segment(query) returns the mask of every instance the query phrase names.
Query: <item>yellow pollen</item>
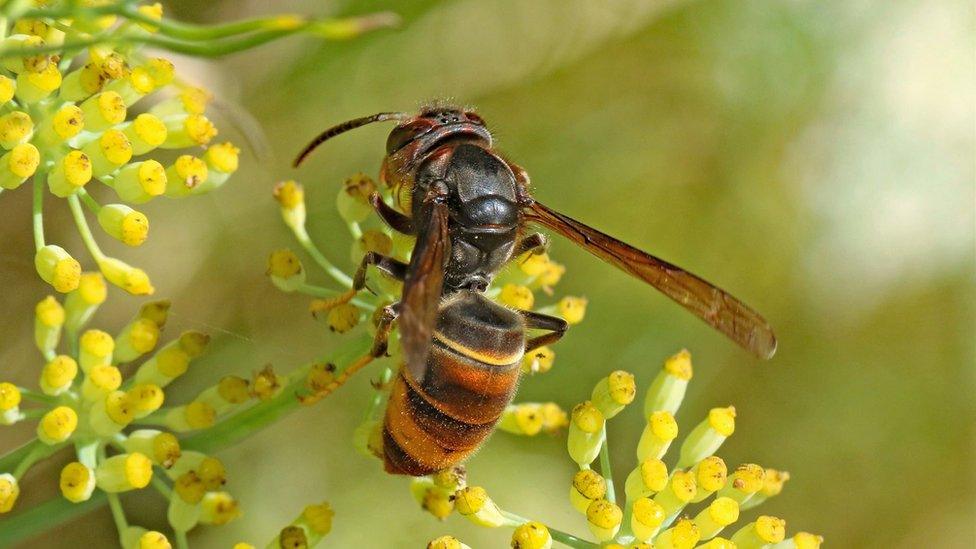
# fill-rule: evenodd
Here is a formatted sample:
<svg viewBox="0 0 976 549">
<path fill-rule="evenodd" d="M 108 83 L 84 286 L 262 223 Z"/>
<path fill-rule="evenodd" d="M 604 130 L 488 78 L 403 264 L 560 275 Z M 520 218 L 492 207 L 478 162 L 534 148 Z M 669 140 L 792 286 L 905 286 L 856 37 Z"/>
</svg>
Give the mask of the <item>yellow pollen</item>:
<svg viewBox="0 0 976 549">
<path fill-rule="evenodd" d="M 124 100 L 118 93 L 111 91 L 107 91 L 100 94 L 97 99 L 97 105 L 99 112 L 104 120 L 110 125 L 117 125 L 125 120 L 127 110 Z"/>
<path fill-rule="evenodd" d="M 534 296 L 532 292 L 528 287 L 509 283 L 503 286 L 499 298 L 504 304 L 518 309 L 529 310 L 534 306 Z"/>
<path fill-rule="evenodd" d="M 84 128 L 84 119 L 82 110 L 76 105 L 66 105 L 57 111 L 52 119 L 52 127 L 57 134 L 62 140 L 66 140 L 78 134 Z"/>
<path fill-rule="evenodd" d="M 205 111 L 206 107 L 212 98 L 212 94 L 208 91 L 204 89 L 196 87 L 186 87 L 179 96 L 184 109 L 188 114 L 201 114 Z"/>
<path fill-rule="evenodd" d="M 71 462 L 64 467 L 60 473 L 59 486 L 64 497 L 70 501 L 78 503 L 85 500 L 90 493 L 89 488 L 94 481 L 94 473 L 90 469 L 80 462 Z"/>
<path fill-rule="evenodd" d="M 210 142 L 218 133 L 216 127 L 205 116 L 198 114 L 191 114 L 184 120 L 184 128 L 188 136 L 199 145 L 204 145 Z"/>
<path fill-rule="evenodd" d="M 300 261 L 296 254 L 290 250 L 286 249 L 273 251 L 268 260 L 268 264 L 267 275 L 286 279 L 298 275 L 302 270 L 302 266 Z"/>
<path fill-rule="evenodd" d="M 590 469 L 584 469 L 577 472 L 573 478 L 573 486 L 578 492 L 586 498 L 592 500 L 604 498 L 606 494 L 607 486 L 605 478 L 594 471 Z"/>
<path fill-rule="evenodd" d="M 633 401 L 636 395 L 636 382 L 633 374 L 622 370 L 618 370 L 611 373 L 608 377 L 608 384 L 611 397 L 616 403 L 626 405 Z"/>
<path fill-rule="evenodd" d="M 114 340 L 109 334 L 103 331 L 94 329 L 91 329 L 84 332 L 79 340 L 81 349 L 86 353 L 98 358 L 104 358 L 109 356 L 114 350 Z"/>
<path fill-rule="evenodd" d="M 177 377 L 185 373 L 188 369 L 190 358 L 188 354 L 182 349 L 177 346 L 168 346 L 158 352 L 156 356 L 157 368 L 164 375 L 171 378 Z"/>
<path fill-rule="evenodd" d="M 543 346 L 527 353 L 523 357 L 520 370 L 524 373 L 546 373 L 551 369 L 554 363 L 555 355 L 554 351 L 547 346 Z"/>
<path fill-rule="evenodd" d="M 141 163 L 138 169 L 138 177 L 140 186 L 147 195 L 152 196 L 158 196 L 164 193 L 166 188 L 167 180 L 165 169 L 162 164 L 155 160 L 150 159 Z"/>
<path fill-rule="evenodd" d="M 551 535 L 545 525 L 534 521 L 530 521 L 517 527 L 513 533 L 511 545 L 513 549 L 541 549 L 551 546 Z"/>
<path fill-rule="evenodd" d="M 171 545 L 165 535 L 156 531 L 147 531 L 139 539 L 139 549 L 171 549 Z"/>
<path fill-rule="evenodd" d="M 129 333 L 129 345 L 136 351 L 141 354 L 149 352 L 156 346 L 160 332 L 158 325 L 148 319 L 141 318 L 134 321 Z"/>
<path fill-rule="evenodd" d="M 113 366 L 105 364 L 94 365 L 89 371 L 87 375 L 90 382 L 103 391 L 113 391 L 121 385 L 122 378 L 120 370 Z"/>
<path fill-rule="evenodd" d="M 56 64 L 50 63 L 46 68 L 39 72 L 30 72 L 24 73 L 17 78 L 23 78 L 31 85 L 43 92 L 49 93 L 61 86 L 62 76 Z"/>
<path fill-rule="evenodd" d="M 28 135 L 33 131 L 34 125 L 32 119 L 27 113 L 20 111 L 16 111 L 0 116 L 0 142 L 5 143 L 16 143 L 27 138 Z"/>
<path fill-rule="evenodd" d="M 640 464 L 640 472 L 642 481 L 646 489 L 656 492 L 663 490 L 666 486 L 669 478 L 666 464 L 659 459 L 648 459 Z"/>
<path fill-rule="evenodd" d="M 676 549 L 692 549 L 699 540 L 700 534 L 698 527 L 693 520 L 683 518 L 678 520 L 672 528 L 672 538 L 671 536 L 672 546 Z"/>
<path fill-rule="evenodd" d="M 678 426 L 672 414 L 667 411 L 657 411 L 652 413 L 649 419 L 649 424 L 654 435 L 659 439 L 667 441 L 676 439 L 678 432 Z"/>
<path fill-rule="evenodd" d="M 7 411 L 16 408 L 21 403 L 21 394 L 19 389 L 11 383 L 7 382 L 0 382 L 0 411 Z"/>
<path fill-rule="evenodd" d="M 220 172 L 227 173 L 233 173 L 238 169 L 239 163 L 239 156 L 240 150 L 230 142 L 224 142 L 209 147 L 205 154 L 205 159 L 209 166 Z"/>
<path fill-rule="evenodd" d="M 134 418 L 134 408 L 127 393 L 117 390 L 108 394 L 105 398 L 105 409 L 107 414 L 112 421 L 118 425 L 125 426 L 132 422 Z"/>
<path fill-rule="evenodd" d="M 154 115 L 147 113 L 142 113 L 135 118 L 132 123 L 136 136 L 150 146 L 154 148 L 162 144 L 165 140 L 167 136 L 167 128 L 160 118 Z"/>
<path fill-rule="evenodd" d="M 264 367 L 261 371 L 255 373 L 253 381 L 251 385 L 251 394 L 261 400 L 268 400 L 276 394 L 281 385 L 277 376 L 270 365 Z"/>
<path fill-rule="evenodd" d="M 134 410 L 142 413 L 151 412 L 157 410 L 162 406 L 165 396 L 163 390 L 158 386 L 154 384 L 141 384 L 136 386 L 128 392 L 128 396 Z"/>
<path fill-rule="evenodd" d="M 191 155 L 182 155 L 176 159 L 174 166 L 180 183 L 186 187 L 191 189 L 201 184 L 206 181 L 208 174 L 208 170 L 205 162 Z"/>
<path fill-rule="evenodd" d="M 652 499 L 645 497 L 641 497 L 636 500 L 633 505 L 633 516 L 642 524 L 651 528 L 655 528 L 663 523 L 666 517 L 665 511 L 663 507 Z"/>
<path fill-rule="evenodd" d="M 14 97 L 15 91 L 15 81 L 7 76 L 0 76 L 0 105 L 7 103 Z"/>
<path fill-rule="evenodd" d="M 772 497 L 780 494 L 785 483 L 789 480 L 790 476 L 788 472 L 775 470 L 770 468 L 765 469 L 763 486 L 761 489 L 761 493 L 767 497 Z"/>
<path fill-rule="evenodd" d="M 526 255 L 525 259 L 518 263 L 520 270 L 527 275 L 532 276 L 538 276 L 544 273 L 550 262 L 549 256 L 545 253 L 534 254 L 530 253 Z"/>
<path fill-rule="evenodd" d="M 585 315 L 587 304 L 586 298 L 570 296 L 566 296 L 557 303 L 558 314 L 570 324 L 577 324 L 581 322 Z"/>
<path fill-rule="evenodd" d="M 304 203 L 304 195 L 303 186 L 292 180 L 280 182 L 274 187 L 274 196 L 283 209 L 292 210 Z"/>
<path fill-rule="evenodd" d="M 733 474 L 733 486 L 740 491 L 744 493 L 754 493 L 761 489 L 764 483 L 765 471 L 761 466 L 754 464 L 745 464 L 738 467 Z"/>
<path fill-rule="evenodd" d="M 137 67 L 132 70 L 128 77 L 128 81 L 137 92 L 141 94 L 147 94 L 153 91 L 155 87 L 155 81 L 148 70 L 143 67 Z"/>
<path fill-rule="evenodd" d="M 785 520 L 771 516 L 762 515 L 757 518 L 755 528 L 758 535 L 765 543 L 779 543 L 785 539 Z"/>
<path fill-rule="evenodd" d="M 145 67 L 154 81 L 156 87 L 161 87 L 171 83 L 175 75 L 175 68 L 172 62 L 164 58 L 150 58 Z"/>
<path fill-rule="evenodd" d="M 104 132 L 99 139 L 99 145 L 106 159 L 111 163 L 117 166 L 124 164 L 130 160 L 133 154 L 131 145 L 125 134 L 117 130 L 111 129 Z"/>
<path fill-rule="evenodd" d="M 326 321 L 330 330 L 337 333 L 344 333 L 352 329 L 359 323 L 361 311 L 357 306 L 351 303 L 344 303 L 334 307 L 328 311 Z"/>
<path fill-rule="evenodd" d="M 596 499 L 588 507 L 586 512 L 587 520 L 591 523 L 600 528 L 607 529 L 611 529 L 619 525 L 622 521 L 622 512 L 619 507 L 605 499 Z"/>
<path fill-rule="evenodd" d="M 186 406 L 185 413 L 185 418 L 188 425 L 194 429 L 199 429 L 209 427 L 215 423 L 216 417 L 216 412 L 212 406 L 204 402 L 199 401 L 195 401 Z"/>
<path fill-rule="evenodd" d="M 121 229 L 122 241 L 129 246 L 136 246 L 140 245 L 147 239 L 149 227 L 148 219 L 143 213 L 136 211 L 132 211 L 124 216 Z"/>
<path fill-rule="evenodd" d="M 206 457 L 201 462 L 196 471 L 201 480 L 207 489 L 211 491 L 218 489 L 226 483 L 226 469 L 221 461 L 212 457 Z"/>
<path fill-rule="evenodd" d="M 107 287 L 104 278 L 101 273 L 93 272 L 81 274 L 78 288 L 77 290 L 83 301 L 88 304 L 93 305 L 103 303 L 107 296 Z"/>
<path fill-rule="evenodd" d="M 179 442 L 175 435 L 165 432 L 161 432 L 153 438 L 152 446 L 153 456 L 158 463 L 165 468 L 170 468 L 181 455 L 181 451 Z"/>
<path fill-rule="evenodd" d="M 35 306 L 35 316 L 40 323 L 47 327 L 59 327 L 64 323 L 65 317 L 65 313 L 64 309 L 58 301 L 52 296 L 47 296 Z"/>
<path fill-rule="evenodd" d="M 44 434 L 48 440 L 55 442 L 61 442 L 69 438 L 76 429 L 78 424 L 78 416 L 74 409 L 67 406 L 58 406 L 44 415 L 41 420 L 38 426 L 38 430 Z"/>
<path fill-rule="evenodd" d="M 245 402 L 249 397 L 249 383 L 246 379 L 236 376 L 226 376 L 219 381 L 217 388 L 218 393 L 223 400 L 232 404 L 239 404 Z"/>
<path fill-rule="evenodd" d="M 65 355 L 58 355 L 44 366 L 42 373 L 43 380 L 49 387 L 56 388 L 63 387 L 72 382 L 77 375 L 78 369 L 77 363 L 72 357 Z M 2 403 L 0 403 L 0 409 L 2 409 Z"/>
<path fill-rule="evenodd" d="M 697 468 L 697 481 L 700 488 L 704 491 L 709 492 L 713 492 L 718 490 L 725 486 L 727 479 L 727 468 L 725 462 L 720 458 L 716 456 L 710 456 L 703 459 L 699 464 Z"/>
<path fill-rule="evenodd" d="M 577 405 L 572 412 L 572 422 L 582 431 L 588 433 L 596 433 L 602 428 L 605 422 L 603 414 L 589 401 L 586 401 Z"/>
<path fill-rule="evenodd" d="M 726 497 L 718 497 L 708 507 L 709 515 L 714 522 L 723 526 L 729 525 L 738 520 L 739 514 L 739 504 L 733 499 Z"/>
<path fill-rule="evenodd" d="M 685 471 L 675 471 L 671 481 L 671 490 L 678 499 L 683 502 L 688 502 L 697 494 L 697 487 L 695 477 L 691 472 Z"/>
<path fill-rule="evenodd" d="M 734 407 L 730 406 L 726 408 L 714 408 L 709 411 L 708 418 L 710 427 L 723 436 L 729 437 L 734 432 L 736 412 Z"/>
<path fill-rule="evenodd" d="M 149 483 L 152 477 L 152 461 L 146 456 L 137 452 L 133 452 L 126 457 L 124 468 L 126 478 L 129 484 L 135 488 L 140 489 L 146 487 Z"/>
<path fill-rule="evenodd" d="M 693 372 L 690 352 L 684 349 L 665 360 L 663 368 L 668 373 L 678 378 L 686 381 L 692 378 Z"/>
<path fill-rule="evenodd" d="M 174 490 L 184 502 L 191 504 L 195 504 L 200 502 L 206 492 L 206 490 L 202 482 L 195 472 L 190 471 L 177 478 L 174 482 Z"/>
<path fill-rule="evenodd" d="M 489 500 L 487 492 L 481 486 L 470 486 L 457 491 L 455 501 L 458 512 L 463 515 L 469 515 L 474 514 L 481 510 Z"/>
<path fill-rule="evenodd" d="M 92 177 L 92 163 L 88 156 L 79 150 L 72 150 L 63 158 L 62 163 L 66 180 L 71 185 L 75 187 L 81 187 L 88 183 Z"/>
<path fill-rule="evenodd" d="M 816 535 L 806 532 L 799 532 L 793 536 L 792 540 L 797 549 L 818 549 L 825 539 L 822 536 Z"/>
</svg>

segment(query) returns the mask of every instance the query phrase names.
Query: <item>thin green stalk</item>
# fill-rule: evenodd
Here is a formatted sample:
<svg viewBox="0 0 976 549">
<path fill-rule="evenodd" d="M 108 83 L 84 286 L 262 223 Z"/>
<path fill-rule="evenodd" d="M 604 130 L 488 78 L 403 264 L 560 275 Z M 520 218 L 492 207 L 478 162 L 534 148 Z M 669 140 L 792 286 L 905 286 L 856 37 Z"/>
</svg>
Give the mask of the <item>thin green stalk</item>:
<svg viewBox="0 0 976 549">
<path fill-rule="evenodd" d="M 44 408 L 30 408 L 32 409 L 22 410 L 21 413 L 21 420 L 32 420 L 39 419 L 45 415 L 48 410 Z"/>
<path fill-rule="evenodd" d="M 39 440 L 35 438 L 21 446 L 7 453 L 0 457 L 0 474 L 10 471 L 37 447 L 45 445 Z"/>
<path fill-rule="evenodd" d="M 176 530 L 175 535 L 176 547 L 179 549 L 188 549 L 189 547 L 187 536 L 187 532 L 182 530 Z"/>
<path fill-rule="evenodd" d="M 272 398 L 225 418 L 209 428 L 198 431 L 181 440 L 181 447 L 209 454 L 234 444 L 253 434 L 283 416 L 301 407 L 296 395 L 305 390 L 305 378 L 308 368 L 301 368 L 290 380 L 279 394 Z M 367 334 L 363 334 L 348 341 L 333 354 L 331 362 L 347 366 L 356 358 L 367 352 L 372 343 L 372 338 Z"/>
<path fill-rule="evenodd" d="M 120 534 L 128 528 L 128 524 L 118 495 L 114 493 L 107 493 L 107 499 L 116 528 Z"/>
<path fill-rule="evenodd" d="M 58 404 L 60 401 L 59 397 L 49 395 L 29 389 L 21 387 L 17 387 L 22 396 L 26 399 L 43 404 L 54 405 Z"/>
<path fill-rule="evenodd" d="M 346 274 L 331 263 L 317 247 L 311 239 L 304 227 L 299 227 L 294 230 L 296 238 L 300 244 L 315 261 L 325 271 L 334 279 L 342 285 L 348 288 L 352 288 L 352 279 Z"/>
<path fill-rule="evenodd" d="M 607 488 L 607 492 L 606 497 L 609 502 L 616 504 L 615 490 L 612 473 L 612 468 L 610 460 L 607 438 L 605 435 L 600 452 L 600 466 L 601 472 L 606 480 Z"/>
<path fill-rule="evenodd" d="M 102 207 L 84 188 L 79 188 L 77 192 L 83 202 L 88 209 L 97 215 Z"/>
<path fill-rule="evenodd" d="M 380 389 L 377 390 L 371 400 L 367 409 L 364 419 L 367 420 L 372 420 L 375 413 L 382 403 L 383 395 L 382 387 L 385 387 L 392 377 L 393 373 L 392 367 L 386 366 L 380 375 L 379 380 Z"/>
<path fill-rule="evenodd" d="M 33 446 L 29 452 L 22 458 L 20 462 L 12 472 L 13 476 L 19 480 L 30 468 L 36 462 L 49 456 L 61 448 L 64 444 L 52 445 L 47 445 L 42 443 L 39 445 Z"/>
<path fill-rule="evenodd" d="M 81 516 L 104 505 L 106 500 L 104 491 L 96 490 L 89 500 L 77 504 L 69 502 L 60 496 L 52 498 L 45 502 L 33 506 L 24 512 L 3 519 L 3 526 L 0 530 L 0 547 L 11 547 L 22 541 L 29 539 L 51 529 L 54 525 L 63 524 Z"/>
<path fill-rule="evenodd" d="M 77 195 L 70 195 L 67 199 L 69 207 L 79 232 L 86 247 L 97 263 L 101 263 L 105 259 L 105 255 L 100 249 L 94 238 L 86 219 Z"/>
<path fill-rule="evenodd" d="M 299 292 L 310 296 L 322 298 L 329 298 L 337 296 L 344 292 L 307 283 L 302 283 L 295 290 Z M 376 305 L 355 297 L 351 302 L 359 307 L 372 311 L 376 309 Z"/>
<path fill-rule="evenodd" d="M 167 501 L 172 498 L 172 489 L 160 478 L 158 474 L 154 474 L 151 479 L 151 483 L 154 489 L 156 489 Z"/>
<path fill-rule="evenodd" d="M 35 245 L 35 249 L 39 250 L 45 246 L 45 240 L 43 222 L 43 208 L 44 186 L 46 178 L 39 169 L 35 174 L 32 181 L 33 189 L 32 219 L 33 225 L 33 233 Z"/>
<path fill-rule="evenodd" d="M 570 534 L 551 527 L 546 525 L 553 540 L 573 548 L 582 549 L 599 548 L 599 545 L 582 539 Z M 515 525 L 520 525 L 530 521 L 529 520 L 516 514 L 504 510 L 500 510 L 502 515 Z"/>
</svg>

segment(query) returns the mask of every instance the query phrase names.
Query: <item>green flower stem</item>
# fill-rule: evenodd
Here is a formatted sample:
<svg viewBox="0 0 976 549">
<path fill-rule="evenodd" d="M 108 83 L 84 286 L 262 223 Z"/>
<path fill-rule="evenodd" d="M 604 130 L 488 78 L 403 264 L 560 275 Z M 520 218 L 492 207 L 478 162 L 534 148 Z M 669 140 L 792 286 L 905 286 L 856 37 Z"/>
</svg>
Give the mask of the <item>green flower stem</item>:
<svg viewBox="0 0 976 549">
<path fill-rule="evenodd" d="M 79 188 L 77 192 L 85 206 L 96 215 L 98 214 L 102 207 L 84 188 Z"/>
<path fill-rule="evenodd" d="M 607 497 L 608 502 L 616 504 L 615 490 L 612 473 L 612 468 L 609 455 L 607 438 L 605 435 L 600 451 L 600 466 L 601 472 L 606 480 L 607 488 L 606 498 Z"/>
<path fill-rule="evenodd" d="M 162 480 L 158 474 L 153 474 L 151 481 L 153 488 L 157 490 L 167 501 L 172 498 L 172 489 L 168 486 L 164 480 Z M 164 471 L 160 468 L 156 467 L 157 471 Z"/>
<path fill-rule="evenodd" d="M 47 395 L 46 394 L 22 387 L 17 387 L 23 397 L 29 400 L 43 404 L 54 405 L 58 404 L 60 401 L 58 397 Z"/>
<path fill-rule="evenodd" d="M 299 226 L 294 229 L 295 236 L 301 245 L 320 267 L 328 273 L 331 277 L 342 285 L 348 288 L 352 288 L 352 279 L 346 274 L 331 263 L 317 247 L 312 240 L 303 226 Z"/>
<path fill-rule="evenodd" d="M 546 525 L 553 540 L 569 547 L 580 549 L 600 548 L 600 545 L 584 540 Z M 530 521 L 529 520 L 516 514 L 504 510 L 500 510 L 502 515 L 507 519 L 516 525 L 520 525 Z"/>
<path fill-rule="evenodd" d="M 37 447 L 45 445 L 39 439 L 35 438 L 30 441 L 0 457 L 0 474 L 11 471 L 15 467 L 29 454 Z"/>
<path fill-rule="evenodd" d="M 33 506 L 26 511 L 3 519 L 3 526 L 0 530 L 0 547 L 9 547 L 14 546 L 18 543 L 31 538 L 51 529 L 55 525 L 66 523 L 102 506 L 106 503 L 105 493 L 97 489 L 90 499 L 84 502 L 74 504 L 59 496 L 42 503 Z"/>
<path fill-rule="evenodd" d="M 67 198 L 68 204 L 79 232 L 86 247 L 97 263 L 101 263 L 105 259 L 105 255 L 100 249 L 93 236 L 83 212 L 78 196 L 75 193 Z"/>
<path fill-rule="evenodd" d="M 187 532 L 182 530 L 176 530 L 175 535 L 176 547 L 179 549 L 188 549 L 189 547 L 187 536 Z"/>
<path fill-rule="evenodd" d="M 120 535 L 128 526 L 128 523 L 118 495 L 114 493 L 108 493 L 107 499 L 116 528 Z M 99 461 L 104 461 L 107 457 L 104 445 L 96 444 L 88 444 L 89 447 L 94 446 L 97 448 L 96 453 Z M 79 451 L 79 458 L 83 452 Z M 86 461 L 80 459 L 83 463 Z"/>
<path fill-rule="evenodd" d="M 181 447 L 210 454 L 220 449 L 233 445 L 289 413 L 301 407 L 297 395 L 306 392 L 305 378 L 311 366 L 307 366 L 298 369 L 290 375 L 288 381 L 282 391 L 274 397 L 228 417 L 209 428 L 201 430 L 181 440 Z M 372 338 L 367 334 L 363 334 L 348 341 L 333 353 L 329 362 L 346 366 L 368 351 L 372 343 Z"/>
<path fill-rule="evenodd" d="M 40 419 L 48 410 L 44 408 L 33 408 L 21 411 L 21 420 L 31 420 Z"/>
<path fill-rule="evenodd" d="M 362 237 L 363 233 L 361 228 L 358 222 L 353 221 L 347 223 L 348 228 L 350 233 L 354 240 L 358 240 Z"/>
<path fill-rule="evenodd" d="M 48 445 L 42 443 L 32 446 L 30 450 L 24 455 L 12 472 L 13 476 L 19 480 L 30 468 L 34 463 L 51 455 L 64 446 L 63 444 L 53 445 Z"/>
<path fill-rule="evenodd" d="M 32 179 L 33 191 L 32 217 L 34 241 L 36 250 L 39 250 L 45 246 L 45 241 L 43 221 L 43 206 L 45 175 L 39 168 Z"/>
</svg>

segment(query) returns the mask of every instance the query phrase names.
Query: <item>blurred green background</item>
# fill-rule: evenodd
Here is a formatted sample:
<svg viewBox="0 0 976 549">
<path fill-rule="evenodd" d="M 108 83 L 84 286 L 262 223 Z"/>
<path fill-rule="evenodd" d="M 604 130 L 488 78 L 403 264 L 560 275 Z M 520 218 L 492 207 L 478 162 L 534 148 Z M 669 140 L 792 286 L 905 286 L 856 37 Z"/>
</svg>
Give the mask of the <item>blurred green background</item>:
<svg viewBox="0 0 976 549">
<path fill-rule="evenodd" d="M 587 397 L 594 382 L 614 368 L 634 371 L 643 390 L 667 355 L 684 346 L 694 353 L 695 379 L 677 419 L 686 433 L 711 406 L 734 404 L 740 414 L 737 431 L 720 453 L 731 464 L 752 461 L 792 472 L 784 493 L 759 509 L 786 518 L 789 530 L 823 533 L 830 547 L 974 547 L 974 148 L 974 14 L 971 2 L 906 0 L 744 1 L 509 0 L 281 2 L 187 1 L 168 3 L 169 14 L 192 21 L 213 21 L 273 11 L 354 14 L 390 8 L 404 16 L 402 28 L 335 45 L 300 37 L 216 62 L 179 59 L 183 75 L 216 91 L 215 117 L 224 135 L 248 144 L 240 173 L 218 193 L 177 202 L 155 201 L 147 206 L 153 234 L 144 247 L 121 255 L 149 271 L 160 295 L 174 300 L 169 333 L 198 328 L 216 335 L 214 351 L 167 395 L 184 399 L 229 372 L 249 371 L 270 363 L 283 370 L 320 356 L 338 341 L 306 313 L 306 299 L 274 290 L 263 274 L 269 250 L 295 246 L 269 193 L 274 180 L 296 177 L 307 186 L 311 232 L 330 256 L 349 268 L 349 241 L 332 202 L 343 179 L 358 170 L 376 174 L 388 127 L 371 127 L 342 137 L 295 173 L 288 162 L 312 135 L 332 123 L 382 110 L 410 109 L 437 97 L 475 106 L 496 133 L 500 149 L 530 172 L 540 200 L 715 281 L 763 312 L 777 330 L 781 348 L 771 363 L 758 363 L 661 296 L 556 238 L 551 254 L 569 267 L 559 291 L 589 297 L 588 317 L 558 344 L 555 370 L 522 383 L 519 400 L 554 400 L 567 408 Z M 476 548 L 508 546 L 508 530 L 481 530 L 455 515 L 440 524 L 415 506 L 404 479 L 386 476 L 352 448 L 351 438 L 371 391 L 365 374 L 328 400 L 301 411 L 222 454 L 246 517 L 226 527 L 195 530 L 190 542 L 199 547 L 226 547 L 240 539 L 262 544 L 309 502 L 328 499 L 337 511 L 327 547 L 422 547 L 430 539 L 449 532 Z M 504 507 L 576 534 L 587 530 L 566 499 L 572 467 L 560 438 L 519 439 L 499 433 L 470 462 L 470 475 Z M 31 310 L 46 289 L 33 272 L 28 193 L 4 193 L 0 232 L 0 359 L 5 377 L 32 384 L 39 365 L 31 344 Z M 105 508 L 28 545 L 43 548 L 111 544 L 116 534 Z M 619 479 L 627 474 L 643 421 L 636 406 L 610 423 L 610 441 Z M 23 506 L 55 495 L 56 463 L 28 474 Z M 115 291 L 96 320 L 114 331 L 140 302 Z M 150 495 L 135 495 L 134 523 L 164 527 L 161 503 Z M 82 250 L 65 211 L 55 211 L 48 222 L 54 240 Z M 1 450 L 30 436 L 27 428 L 3 431 Z"/>
</svg>

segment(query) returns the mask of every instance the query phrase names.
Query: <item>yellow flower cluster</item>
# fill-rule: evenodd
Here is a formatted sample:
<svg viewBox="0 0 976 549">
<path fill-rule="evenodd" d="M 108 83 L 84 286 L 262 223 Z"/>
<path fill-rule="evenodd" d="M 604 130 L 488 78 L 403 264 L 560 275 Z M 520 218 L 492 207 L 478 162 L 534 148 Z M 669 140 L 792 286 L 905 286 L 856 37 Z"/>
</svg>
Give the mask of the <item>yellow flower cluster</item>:
<svg viewBox="0 0 976 549">
<path fill-rule="evenodd" d="M 606 440 L 607 423 L 637 397 L 634 375 L 616 370 L 595 385 L 590 399 L 579 404 L 571 414 L 567 442 L 568 453 L 579 468 L 569 486 L 569 501 L 584 518 L 596 544 L 505 511 L 491 499 L 483 487 L 462 485 L 450 497 L 440 498 L 474 523 L 488 527 L 513 526 L 512 547 L 537 549 L 550 547 L 553 541 L 572 547 L 691 549 L 697 547 L 713 549 L 816 549 L 822 542 L 822 537 L 802 531 L 787 538 L 785 520 L 765 514 L 741 526 L 735 526 L 741 512 L 753 508 L 781 492 L 790 474 L 755 464 L 742 464 L 729 473 L 725 461 L 714 454 L 735 430 L 736 411 L 732 406 L 715 408 L 685 436 L 672 468 L 663 461 L 672 442 L 678 438 L 678 426 L 674 419 L 692 375 L 691 355 L 685 350 L 667 359 L 645 395 L 644 408 L 647 423 L 636 449 L 636 465 L 624 481 L 624 502 L 618 502 Z M 465 547 L 459 540 L 446 535 L 431 542 L 429 547 Z M 421 480 L 425 495 L 439 489 L 437 483 Z M 599 472 L 591 467 L 600 458 Z"/>
<path fill-rule="evenodd" d="M 33 17 L 20 18 L 0 33 L 0 142 L 0 192 L 17 189 L 30 179 L 33 183 L 33 226 L 36 248 L 35 263 L 38 274 L 57 291 L 65 293 L 80 287 L 81 265 L 66 249 L 45 239 L 43 211 L 45 193 L 66 200 L 83 240 L 100 272 L 108 281 L 135 295 L 151 294 L 154 288 L 145 272 L 101 251 L 89 228 L 85 208 L 107 235 L 129 246 L 140 246 L 149 236 L 149 219 L 134 207 L 160 196 L 175 198 L 207 192 L 222 186 L 237 169 L 239 149 L 229 142 L 213 143 L 218 131 L 205 113 L 211 94 L 180 81 L 171 60 L 147 54 L 136 44 L 114 44 L 110 38 L 157 32 L 151 25 L 137 26 L 113 14 L 100 17 L 55 17 L 42 9 Z M 137 14 L 157 21 L 163 16 L 160 3 L 141 6 Z M 94 42 L 80 52 L 72 45 L 94 33 L 107 37 L 104 42 Z M 17 50 L 45 52 L 17 57 Z M 114 2 L 97 2 L 110 9 Z"/>
<path fill-rule="evenodd" d="M 204 353 L 210 338 L 199 332 L 189 331 L 166 343 L 161 343 L 161 333 L 167 321 L 169 305 L 165 300 L 147 303 L 115 334 L 85 326 L 105 297 L 106 284 L 100 273 L 84 273 L 81 286 L 67 294 L 63 304 L 53 296 L 46 297 L 35 307 L 34 340 L 43 358 L 36 391 L 0 381 L 0 424 L 8 425 L 37 418 L 36 436 L 19 456 L 15 451 L 13 471 L 0 471 L 0 513 L 12 510 L 21 490 L 19 481 L 33 464 L 68 445 L 73 445 L 76 458 L 61 469 L 59 487 L 64 498 L 74 504 L 90 500 L 99 490 L 109 499 L 124 547 L 168 547 L 165 535 L 129 525 L 116 494 L 155 486 L 169 501 L 168 522 L 179 535 L 198 524 L 224 524 L 240 515 L 235 499 L 221 489 L 227 480 L 223 464 L 212 456 L 183 448 L 175 433 L 208 427 L 221 418 L 259 399 L 254 386 L 266 384 L 267 373 L 259 371 L 253 382 L 234 376 L 225 377 L 186 405 L 163 408 L 166 387 L 187 372 L 193 361 Z M 121 372 L 134 371 L 126 380 Z"/>
</svg>

